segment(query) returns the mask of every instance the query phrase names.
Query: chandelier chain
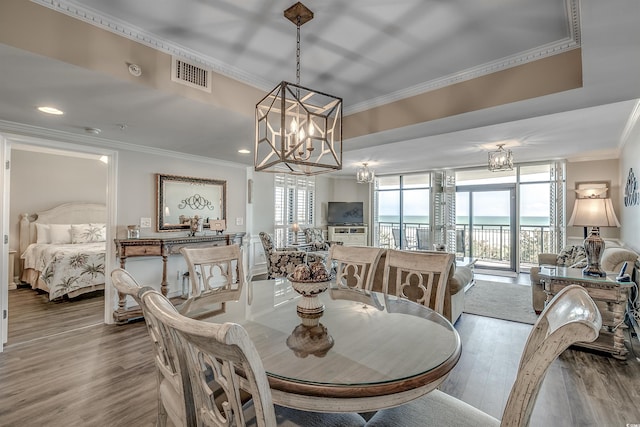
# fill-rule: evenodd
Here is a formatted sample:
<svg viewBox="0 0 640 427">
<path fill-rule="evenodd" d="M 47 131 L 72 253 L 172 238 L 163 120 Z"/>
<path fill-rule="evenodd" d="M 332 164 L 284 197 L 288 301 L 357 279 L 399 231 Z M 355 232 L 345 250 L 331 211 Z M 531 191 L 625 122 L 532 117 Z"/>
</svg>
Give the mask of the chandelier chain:
<svg viewBox="0 0 640 427">
<path fill-rule="evenodd" d="M 297 28 L 296 52 L 296 84 L 300 86 L 300 33 L 301 21 L 301 17 L 302 16 L 298 15 L 296 24 Z"/>
</svg>

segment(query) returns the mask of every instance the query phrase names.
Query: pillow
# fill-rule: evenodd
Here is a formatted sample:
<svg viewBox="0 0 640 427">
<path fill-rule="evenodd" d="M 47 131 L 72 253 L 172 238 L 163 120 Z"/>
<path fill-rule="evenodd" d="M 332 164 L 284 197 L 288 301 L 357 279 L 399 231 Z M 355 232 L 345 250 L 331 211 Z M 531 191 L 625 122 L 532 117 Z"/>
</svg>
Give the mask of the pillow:
<svg viewBox="0 0 640 427">
<path fill-rule="evenodd" d="M 560 252 L 557 257 L 557 265 L 563 267 L 583 268 L 587 266 L 586 253 L 583 246 L 579 246 L 568 246 L 564 248 Z"/>
<path fill-rule="evenodd" d="M 106 237 L 106 224 L 75 224 L 71 226 L 71 243 L 77 244 L 80 243 L 85 243 L 100 242 L 105 241 Z"/>
<path fill-rule="evenodd" d="M 46 244 L 51 243 L 50 228 L 50 224 L 45 224 L 35 223 L 36 231 L 36 243 L 41 244 Z"/>
<path fill-rule="evenodd" d="M 52 244 L 66 244 L 71 243 L 71 224 L 50 224 L 50 236 Z"/>
</svg>

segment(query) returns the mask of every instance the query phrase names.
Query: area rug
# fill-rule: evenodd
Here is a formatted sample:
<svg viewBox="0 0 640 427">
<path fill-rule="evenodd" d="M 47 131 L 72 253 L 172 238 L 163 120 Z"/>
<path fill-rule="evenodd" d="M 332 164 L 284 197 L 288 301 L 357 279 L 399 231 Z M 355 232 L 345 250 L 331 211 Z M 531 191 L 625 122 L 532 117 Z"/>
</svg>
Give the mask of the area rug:
<svg viewBox="0 0 640 427">
<path fill-rule="evenodd" d="M 464 312 L 466 313 L 524 323 L 531 324 L 535 323 L 537 316 L 532 308 L 531 289 L 529 286 L 481 280 L 476 280 L 475 285 L 470 288 L 465 294 L 465 305 Z"/>
</svg>

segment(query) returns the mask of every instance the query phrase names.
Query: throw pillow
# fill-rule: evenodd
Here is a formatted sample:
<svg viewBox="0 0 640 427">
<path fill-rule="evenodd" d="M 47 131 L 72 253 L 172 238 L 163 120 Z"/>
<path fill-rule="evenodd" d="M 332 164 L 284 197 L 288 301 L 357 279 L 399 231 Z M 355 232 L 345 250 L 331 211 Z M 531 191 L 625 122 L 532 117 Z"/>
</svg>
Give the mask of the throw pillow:
<svg viewBox="0 0 640 427">
<path fill-rule="evenodd" d="M 105 241 L 106 229 L 105 224 L 75 224 L 71 226 L 71 242 L 75 244 L 84 243 L 89 243 Z"/>
<path fill-rule="evenodd" d="M 563 267 L 582 268 L 587 266 L 587 258 L 586 253 L 583 246 L 579 246 L 567 246 L 561 250 L 557 257 L 557 265 Z"/>
<path fill-rule="evenodd" d="M 36 244 L 47 244 L 51 243 L 50 228 L 50 224 L 43 224 L 35 223 L 36 231 Z"/>
<path fill-rule="evenodd" d="M 50 236 L 52 244 L 68 244 L 72 242 L 71 235 L 71 224 L 50 224 Z"/>
</svg>

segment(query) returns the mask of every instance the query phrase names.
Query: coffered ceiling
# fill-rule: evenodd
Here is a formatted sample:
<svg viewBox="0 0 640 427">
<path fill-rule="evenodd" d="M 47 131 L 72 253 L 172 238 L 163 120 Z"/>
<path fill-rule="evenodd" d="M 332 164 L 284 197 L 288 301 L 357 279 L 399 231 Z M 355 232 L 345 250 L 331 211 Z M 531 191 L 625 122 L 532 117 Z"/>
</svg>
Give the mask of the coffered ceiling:
<svg viewBox="0 0 640 427">
<path fill-rule="evenodd" d="M 504 140 L 512 147 L 516 161 L 532 161 L 553 158 L 586 159 L 616 157 L 626 135 L 637 119 L 640 94 L 640 37 L 635 29 L 640 13 L 640 4 L 634 0 L 575 0 L 453 0 L 447 1 L 309 0 L 304 3 L 316 14 L 313 20 L 302 26 L 301 84 L 344 98 L 345 110 L 344 170 L 336 174 L 352 174 L 360 162 L 369 161 L 379 174 L 486 164 L 487 151 Z M 65 0 L 4 0 L 0 5 L 0 117 L 6 129 L 23 124 L 85 135 L 89 144 L 105 139 L 252 165 L 253 156 L 237 154 L 240 148 L 252 149 L 254 135 L 253 118 L 255 103 L 281 80 L 295 81 L 295 26 L 282 16 L 293 1 L 138 0 L 133 1 Z M 211 94 L 170 82 L 171 54 L 214 71 Z M 67 113 L 60 117 L 43 117 L 34 107 L 43 103 L 56 104 Z M 127 71 L 129 63 L 139 65 L 143 74 L 137 78 Z M 86 133 L 85 128 L 101 129 L 98 137 Z"/>
</svg>

